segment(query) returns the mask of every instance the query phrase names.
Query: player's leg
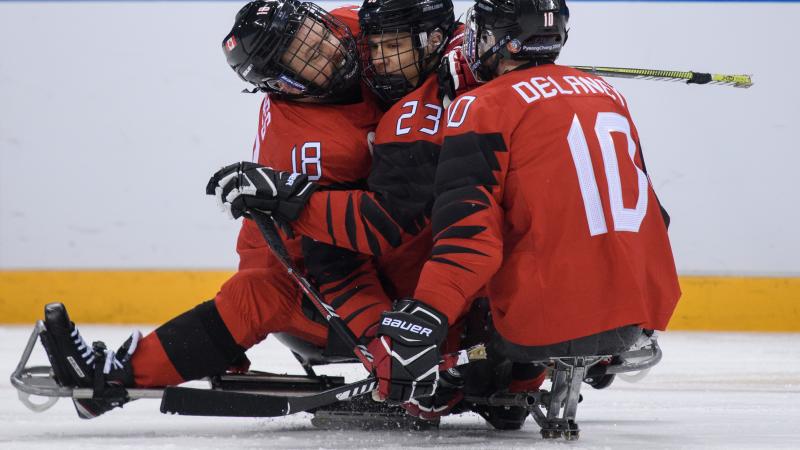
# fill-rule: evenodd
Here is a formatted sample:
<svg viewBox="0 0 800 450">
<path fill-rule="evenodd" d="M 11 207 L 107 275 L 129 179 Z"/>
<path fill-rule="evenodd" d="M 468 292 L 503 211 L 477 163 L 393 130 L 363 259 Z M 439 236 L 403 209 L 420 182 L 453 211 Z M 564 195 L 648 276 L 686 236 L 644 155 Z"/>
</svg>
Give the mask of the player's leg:
<svg viewBox="0 0 800 450">
<path fill-rule="evenodd" d="M 42 342 L 46 349 L 58 381 L 62 386 L 77 387 L 113 386 L 128 387 L 156 387 L 178 384 L 184 381 L 222 373 L 231 366 L 246 361 L 243 351 L 264 339 L 269 332 L 283 329 L 292 310 L 299 308 L 299 291 L 283 272 L 253 269 L 239 272 L 224 284 L 214 300 L 205 302 L 165 323 L 141 340 L 137 331 L 116 353 L 97 346 L 93 349 L 89 347 L 61 304 L 49 304 L 45 310 L 45 325 L 47 330 L 42 334 Z M 89 418 L 100 414 L 120 404 L 100 400 L 75 401 L 80 417 Z M 305 337 L 324 344 L 324 330 Z"/>
<path fill-rule="evenodd" d="M 222 286 L 215 299 L 199 305 L 162 325 L 144 338 L 132 360 L 136 387 L 146 387 L 172 385 L 190 380 L 223 373 L 231 366 L 240 366 L 245 360 L 244 351 L 266 338 L 269 333 L 281 330 L 290 313 L 300 302 L 299 290 L 284 273 L 265 269 L 246 269 L 238 272 Z"/>
<path fill-rule="evenodd" d="M 68 316 L 65 306 L 60 303 L 52 303 L 45 306 L 45 315 L 44 319 L 45 329 L 39 336 L 47 353 L 56 381 L 63 386 L 86 388 L 94 388 L 98 391 L 95 381 L 99 380 L 100 388 L 107 387 L 111 390 L 133 385 L 133 374 L 130 364 L 130 357 L 136 349 L 141 336 L 136 330 L 116 352 L 107 349 L 104 343 L 96 342 L 90 345 L 85 342 L 78 329 Z M 124 397 L 110 395 L 104 400 L 75 400 L 76 410 L 81 418 L 91 418 L 125 402 Z"/>
</svg>

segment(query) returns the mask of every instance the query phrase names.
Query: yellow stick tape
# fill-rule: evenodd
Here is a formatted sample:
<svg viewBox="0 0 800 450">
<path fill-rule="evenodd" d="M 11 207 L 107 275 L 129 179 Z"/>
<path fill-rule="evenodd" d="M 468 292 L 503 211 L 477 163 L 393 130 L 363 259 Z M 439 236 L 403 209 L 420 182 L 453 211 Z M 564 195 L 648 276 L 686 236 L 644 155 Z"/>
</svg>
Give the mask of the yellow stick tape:
<svg viewBox="0 0 800 450">
<path fill-rule="evenodd" d="M 42 318 L 43 307 L 47 302 L 60 301 L 66 304 L 73 320 L 79 323 L 161 323 L 206 300 L 213 298 L 222 284 L 233 273 L 225 271 L 0 271 L 0 323 L 17 323 L 30 324 Z M 800 332 L 800 278 L 737 277 L 681 276 L 683 295 L 669 325 L 669 330 L 764 331 L 787 332 Z"/>
</svg>

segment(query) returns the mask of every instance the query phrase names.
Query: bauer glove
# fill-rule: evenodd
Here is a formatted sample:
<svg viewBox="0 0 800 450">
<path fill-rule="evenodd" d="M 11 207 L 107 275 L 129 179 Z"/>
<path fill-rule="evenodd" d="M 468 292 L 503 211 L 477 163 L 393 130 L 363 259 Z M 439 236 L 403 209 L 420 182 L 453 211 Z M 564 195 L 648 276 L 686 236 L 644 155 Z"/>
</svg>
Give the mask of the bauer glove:
<svg viewBox="0 0 800 450">
<path fill-rule="evenodd" d="M 442 360 L 439 347 L 447 334 L 448 325 L 446 316 L 421 302 L 413 299 L 402 299 L 397 302 L 392 312 L 383 313 L 378 327 L 376 339 L 370 344 L 369 349 L 374 358 L 373 366 L 378 382 L 378 399 L 399 403 L 430 396 L 435 393 L 439 379 L 439 366 Z"/>
<path fill-rule="evenodd" d="M 220 208 L 232 218 L 237 219 L 243 216 L 249 217 L 248 210 L 255 209 L 271 215 L 282 222 L 296 220 L 313 192 L 319 187 L 316 183 L 310 182 L 305 174 L 278 171 L 252 162 L 238 162 L 222 168 L 211 177 L 206 188 L 206 195 L 215 195 Z"/>
</svg>

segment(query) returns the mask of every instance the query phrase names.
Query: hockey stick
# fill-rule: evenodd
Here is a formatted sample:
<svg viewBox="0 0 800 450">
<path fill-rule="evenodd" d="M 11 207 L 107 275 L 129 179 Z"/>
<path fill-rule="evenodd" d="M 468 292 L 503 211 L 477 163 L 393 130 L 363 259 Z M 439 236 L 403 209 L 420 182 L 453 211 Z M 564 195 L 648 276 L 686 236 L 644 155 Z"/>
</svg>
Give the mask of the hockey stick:
<svg viewBox="0 0 800 450">
<path fill-rule="evenodd" d="M 164 390 L 160 409 L 162 413 L 196 416 L 249 417 L 277 417 L 317 408 L 371 392 L 377 385 L 377 381 L 373 376 L 360 381 L 314 394 L 299 396 L 278 395 L 176 387 L 169 387 Z"/>
<path fill-rule="evenodd" d="M 277 259 L 282 263 L 289 275 L 299 286 L 321 314 L 334 332 L 348 345 L 367 370 L 371 372 L 373 358 L 365 346 L 359 343 L 358 339 L 332 307 L 325 302 L 317 289 L 302 275 L 296 269 L 279 235 L 272 217 L 262 212 L 255 210 L 249 210 L 250 215 L 256 223 L 269 247 Z"/>
<path fill-rule="evenodd" d="M 688 84 L 713 84 L 731 86 L 739 88 L 750 88 L 753 84 L 751 76 L 742 74 L 736 75 L 682 71 L 673 71 L 646 69 L 607 67 L 583 66 L 570 66 L 576 69 L 593 74 L 602 76 L 627 78 L 657 80 L 662 81 L 684 81 Z"/>
<path fill-rule="evenodd" d="M 291 396 L 173 387 L 169 387 L 164 390 L 161 406 L 161 413 L 203 416 L 255 417 L 275 417 L 313 409 L 374 391 L 378 383 L 374 375 L 363 380 L 315 394 L 300 396 Z M 276 257 L 284 266 L 289 274 L 301 288 L 337 334 L 348 344 L 367 370 L 371 371 L 373 358 L 364 345 L 359 344 L 354 334 L 310 282 L 296 270 L 276 229 L 272 217 L 253 209 L 249 213 L 258 226 L 268 245 Z M 444 370 L 476 360 L 486 358 L 485 348 L 482 344 L 477 346 L 451 354 L 445 355 L 439 369 Z"/>
<path fill-rule="evenodd" d="M 297 396 L 253 393 L 221 390 L 214 390 L 178 387 L 168 387 L 164 389 L 160 411 L 164 413 L 195 416 L 258 417 L 276 417 L 314 409 L 349 399 L 372 392 L 377 386 L 377 380 L 373 375 L 366 379 L 313 394 Z M 485 349 L 482 344 L 469 349 L 446 355 L 442 366 L 454 367 L 486 358 Z"/>
</svg>

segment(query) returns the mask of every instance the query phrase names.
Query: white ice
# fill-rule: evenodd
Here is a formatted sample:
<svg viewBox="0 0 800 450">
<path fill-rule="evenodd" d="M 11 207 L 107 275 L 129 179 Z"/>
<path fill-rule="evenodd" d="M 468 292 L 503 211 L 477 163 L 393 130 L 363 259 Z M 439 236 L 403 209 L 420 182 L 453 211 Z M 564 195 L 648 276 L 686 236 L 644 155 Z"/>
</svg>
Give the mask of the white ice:
<svg viewBox="0 0 800 450">
<path fill-rule="evenodd" d="M 543 441 L 531 419 L 520 432 L 499 432 L 491 430 L 478 415 L 468 414 L 444 418 L 440 431 L 404 432 L 321 431 L 312 427 L 307 413 L 273 419 L 204 418 L 161 415 L 156 400 L 139 400 L 91 421 L 77 418 L 70 400 L 62 399 L 50 410 L 37 414 L 24 408 L 8 378 L 18 361 L 32 327 L 6 326 L 0 328 L 0 449 L 115 449 L 182 448 L 205 449 L 287 448 L 504 448 L 612 449 L 739 448 L 800 448 L 800 334 L 712 333 L 666 332 L 659 337 L 665 359 L 636 385 L 618 380 L 607 390 L 598 391 L 585 386 L 577 417 L 582 432 L 579 442 Z M 302 373 L 290 353 L 275 340 L 269 339 L 248 352 L 254 368 L 276 372 Z M 131 328 L 119 326 L 83 326 L 82 332 L 87 340 L 104 340 L 113 346 L 125 339 Z M 350 382 L 365 376 L 365 371 L 351 364 L 325 367 L 321 373 L 344 374 Z M 46 364 L 45 354 L 38 344 L 30 364 Z"/>
</svg>

